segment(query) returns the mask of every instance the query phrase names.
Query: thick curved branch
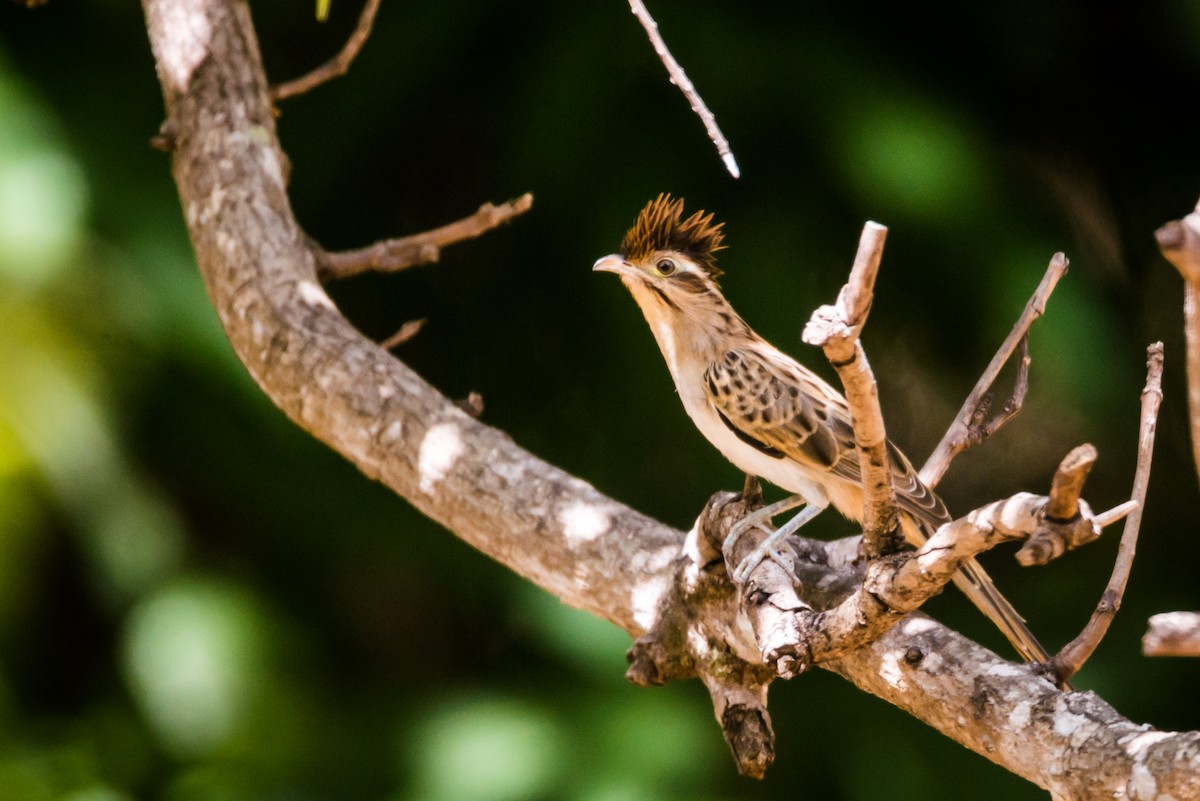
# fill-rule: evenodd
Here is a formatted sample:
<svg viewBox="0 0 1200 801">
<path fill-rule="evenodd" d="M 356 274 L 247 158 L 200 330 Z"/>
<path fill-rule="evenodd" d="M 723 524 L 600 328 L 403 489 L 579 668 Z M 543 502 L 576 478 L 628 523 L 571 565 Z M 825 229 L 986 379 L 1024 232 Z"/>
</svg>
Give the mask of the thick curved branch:
<svg viewBox="0 0 1200 801">
<path fill-rule="evenodd" d="M 230 0 L 146 0 L 145 12 L 175 139 L 172 165 L 199 268 L 235 352 L 262 389 L 292 420 L 465 540 L 566 601 L 637 633 L 648 628 L 684 536 L 598 493 L 594 488 L 522 450 L 505 434 L 478 422 L 361 334 L 338 311 L 317 281 L 317 256 L 290 209 L 280 165 L 284 162 L 247 4 Z"/>
<path fill-rule="evenodd" d="M 742 718 L 770 728 L 752 691 L 766 670 L 753 644 L 746 646 L 747 622 L 727 611 L 738 606 L 715 601 L 706 607 L 675 603 L 694 586 L 736 592 L 728 580 L 716 585 L 690 566 L 683 535 L 609 499 L 584 482 L 530 455 L 503 433 L 476 421 L 345 321 L 317 282 L 317 255 L 290 211 L 268 89 L 246 3 L 235 0 L 142 0 L 172 133 L 172 167 L 201 274 L 233 348 L 257 383 L 291 419 L 460 537 L 567 602 L 639 634 L 675 630 L 679 638 L 655 641 L 703 646 L 704 662 L 723 722 Z M 833 660 L 828 666 L 989 758 L 1067 799 L 1164 794 L 1185 798 L 1200 795 L 1200 735 L 1155 732 L 1124 720 L 1091 694 L 1062 694 L 1027 668 L 1009 663 L 923 617 L 911 617 L 871 646 Z M 826 586 L 848 570 L 843 561 L 815 558 L 834 549 L 814 546 L 796 570 L 817 572 L 805 586 Z M 650 658 L 640 663 L 646 676 L 659 664 Z M 749 748 L 745 760 L 770 758 Z M 678 659 L 676 673 L 688 670 L 687 660 Z"/>
</svg>

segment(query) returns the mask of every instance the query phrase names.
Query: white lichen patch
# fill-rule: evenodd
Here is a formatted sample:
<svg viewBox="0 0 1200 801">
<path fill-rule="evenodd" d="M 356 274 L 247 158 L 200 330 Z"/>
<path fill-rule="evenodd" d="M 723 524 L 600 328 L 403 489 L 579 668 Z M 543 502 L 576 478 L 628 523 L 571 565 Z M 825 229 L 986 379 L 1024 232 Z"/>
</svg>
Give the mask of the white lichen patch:
<svg viewBox="0 0 1200 801">
<path fill-rule="evenodd" d="M 914 636 L 936 628 L 939 625 L 931 619 L 916 617 L 911 617 L 901 622 L 901 631 L 907 635 Z"/>
<path fill-rule="evenodd" d="M 302 280 L 297 283 L 297 292 L 302 302 L 312 306 L 322 306 L 331 310 L 335 309 L 334 304 L 322 288 L 313 281 L 309 280 Z"/>
<path fill-rule="evenodd" d="M 693 656 L 699 660 L 703 661 L 709 658 L 711 650 L 710 644 L 702 631 L 697 626 L 690 626 L 687 632 L 687 638 L 689 650 Z"/>
<path fill-rule="evenodd" d="M 444 480 L 457 461 L 466 450 L 462 440 L 459 426 L 453 423 L 440 423 L 431 427 L 426 433 L 419 448 L 418 461 L 419 485 L 421 491 L 430 496 L 437 484 Z"/>
<path fill-rule="evenodd" d="M 896 650 L 890 650 L 882 656 L 879 672 L 880 677 L 891 686 L 897 689 L 903 689 L 905 683 L 902 662 L 902 654 Z"/>
<path fill-rule="evenodd" d="M 259 148 L 257 152 L 259 162 L 264 172 L 278 187 L 285 187 L 285 182 L 282 167 L 276 151 L 270 142 L 270 137 L 266 129 L 261 126 L 255 126 L 250 130 L 255 139 L 261 138 L 264 146 Z"/>
<path fill-rule="evenodd" d="M 651 579 L 636 583 L 631 594 L 631 608 L 635 622 L 646 631 L 651 630 L 656 619 L 659 602 L 671 582 L 667 575 L 658 575 Z"/>
<path fill-rule="evenodd" d="M 156 5 L 160 18 L 158 27 L 171 33 L 171 46 L 156 49 L 162 76 L 176 92 L 181 94 L 187 91 L 193 72 L 209 54 L 212 34 L 211 26 L 200 5 L 181 2 L 167 2 Z"/>
<path fill-rule="evenodd" d="M 1126 785 L 1129 799 L 1145 799 L 1149 801 L 1158 797 L 1157 782 L 1154 776 L 1145 764 L 1138 763 L 1133 766 L 1130 778 Z"/>
<path fill-rule="evenodd" d="M 1056 735 L 1069 740 L 1074 745 L 1087 737 L 1093 725 L 1091 720 L 1085 716 L 1076 714 L 1065 709 L 1061 708 L 1055 712 L 1053 728 Z"/>
<path fill-rule="evenodd" d="M 612 526 L 612 520 L 607 512 L 595 504 L 576 500 L 557 511 L 557 517 L 569 545 L 573 547 L 594 540 L 609 531 Z"/>
<path fill-rule="evenodd" d="M 1029 725 L 1031 720 L 1032 705 L 1027 702 L 1018 702 L 1011 711 L 1008 716 L 1008 724 L 1014 730 L 1019 730 L 1023 729 Z"/>
<path fill-rule="evenodd" d="M 1011 678 L 1023 677 L 1028 675 L 1028 669 L 1023 666 L 1009 663 L 997 662 L 987 668 L 985 675 L 994 677 Z"/>
<path fill-rule="evenodd" d="M 1149 731 L 1137 734 L 1124 741 L 1122 745 L 1127 754 L 1135 758 L 1145 758 L 1145 752 L 1148 748 L 1161 741 L 1170 739 L 1175 735 L 1169 732 L 1155 731 Z"/>
</svg>

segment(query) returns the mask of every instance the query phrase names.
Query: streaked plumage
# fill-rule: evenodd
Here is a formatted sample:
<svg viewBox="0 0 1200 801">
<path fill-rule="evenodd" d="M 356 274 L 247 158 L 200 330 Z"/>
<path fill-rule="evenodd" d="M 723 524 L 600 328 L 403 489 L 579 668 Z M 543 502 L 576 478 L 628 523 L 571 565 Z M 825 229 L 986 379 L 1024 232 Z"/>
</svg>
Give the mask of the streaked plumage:
<svg viewBox="0 0 1200 801">
<path fill-rule="evenodd" d="M 684 219 L 682 201 L 662 194 L 644 208 L 622 242 L 620 254 L 601 258 L 593 269 L 618 273 L 642 310 L 664 356 L 686 411 L 705 437 L 736 466 L 803 498 L 808 506 L 817 510 L 831 504 L 850 520 L 861 520 L 863 509 L 862 471 L 845 398 L 825 381 L 758 336 L 730 306 L 719 290 L 715 252 L 722 248 L 722 226 L 700 211 Z M 888 446 L 902 529 L 908 541 L 918 546 L 940 525 L 951 519 L 941 499 L 921 482 L 908 459 L 889 441 Z M 955 583 L 1000 628 L 1026 659 L 1044 661 L 1049 657 L 974 559 L 955 576 Z"/>
</svg>

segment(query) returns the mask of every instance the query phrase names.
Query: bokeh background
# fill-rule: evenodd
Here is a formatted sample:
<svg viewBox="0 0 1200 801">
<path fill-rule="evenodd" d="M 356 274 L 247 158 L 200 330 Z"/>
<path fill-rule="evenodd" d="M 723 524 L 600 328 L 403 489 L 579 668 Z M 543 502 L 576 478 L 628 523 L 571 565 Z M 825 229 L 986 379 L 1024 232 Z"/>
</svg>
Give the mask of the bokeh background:
<svg viewBox="0 0 1200 801">
<path fill-rule="evenodd" d="M 506 228 L 446 252 L 441 263 L 390 276 L 364 276 L 331 288 L 349 318 L 380 340 L 414 317 L 429 323 L 399 354 L 452 398 L 482 392 L 488 420 L 525 446 L 654 517 L 685 529 L 710 493 L 741 479 L 690 427 L 639 312 L 615 279 L 590 273 L 650 196 L 669 190 L 727 220 L 726 289 L 734 304 L 767 338 L 824 370 L 819 354 L 799 343 L 801 324 L 841 286 L 865 219 L 892 229 L 866 340 L 893 437 L 919 462 L 934 445 L 1057 249 L 1072 257 L 1071 271 L 1032 336 L 1032 389 L 1024 412 L 989 444 L 957 460 L 941 491 L 957 511 L 1021 490 L 1043 491 L 1060 456 L 1084 440 L 1102 453 L 1086 495 L 1100 508 L 1125 499 L 1131 477 L 1146 343 L 1165 339 L 1168 375 L 1150 501 L 1130 589 L 1109 638 L 1078 679 L 1134 720 L 1166 728 L 1200 727 L 1194 688 L 1200 663 L 1140 658 L 1139 639 L 1150 613 L 1197 607 L 1200 503 L 1185 421 L 1180 280 L 1154 249 L 1152 230 L 1191 209 L 1200 190 L 1192 101 L 1200 88 L 1200 6 L 1179 0 L 1101 7 L 1089 2 L 742 4 L 704 0 L 652 3 L 666 38 L 718 117 L 745 171 L 733 181 L 621 0 L 584 3 L 385 2 L 374 34 L 348 76 L 281 106 L 281 138 L 293 162 L 292 196 L 301 224 L 332 250 L 431 227 L 530 190 L 535 209 Z M 1042 792 L 820 670 L 772 690 L 779 758 L 763 783 L 737 778 L 699 683 L 643 691 L 622 681 L 627 635 L 559 603 L 454 539 L 287 422 L 258 392 L 230 353 L 196 272 L 164 154 L 148 148 L 163 110 L 138 7 L 109 0 L 54 0 L 38 10 L 0 4 L 0 797 L 7 801 L 543 799 L 927 798 L 1042 799 Z M 1103 589 L 1117 545 L 1114 531 L 1095 546 L 1041 571 L 1017 570 L 1008 548 L 985 562 L 1050 647 L 1073 637 Z M 336 0 L 328 24 L 315 23 L 312 3 L 257 0 L 252 4 L 271 77 L 296 77 L 337 51 L 360 7 Z M 998 650 L 1004 643 L 959 596 L 947 593 L 930 611 Z M 809 530 L 838 537 L 850 526 L 829 513 Z"/>
</svg>

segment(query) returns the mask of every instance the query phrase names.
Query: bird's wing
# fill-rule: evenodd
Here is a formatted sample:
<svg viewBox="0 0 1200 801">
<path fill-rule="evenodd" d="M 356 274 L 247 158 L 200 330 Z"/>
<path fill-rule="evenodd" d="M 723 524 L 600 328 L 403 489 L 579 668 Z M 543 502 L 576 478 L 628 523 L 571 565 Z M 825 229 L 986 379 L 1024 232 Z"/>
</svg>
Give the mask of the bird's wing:
<svg viewBox="0 0 1200 801">
<path fill-rule="evenodd" d="M 704 375 L 704 390 L 724 421 L 738 437 L 767 454 L 790 459 L 811 470 L 815 477 L 827 472 L 832 479 L 862 484 L 862 473 L 848 406 L 843 396 L 823 380 L 791 358 L 769 346 L 761 347 L 746 346 L 728 350 L 711 363 Z M 940 499 L 920 481 L 910 461 L 889 441 L 893 485 L 900 507 L 919 519 L 939 524 L 950 519 Z"/>
</svg>

